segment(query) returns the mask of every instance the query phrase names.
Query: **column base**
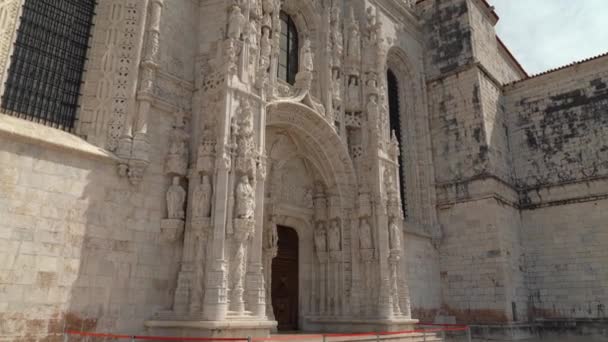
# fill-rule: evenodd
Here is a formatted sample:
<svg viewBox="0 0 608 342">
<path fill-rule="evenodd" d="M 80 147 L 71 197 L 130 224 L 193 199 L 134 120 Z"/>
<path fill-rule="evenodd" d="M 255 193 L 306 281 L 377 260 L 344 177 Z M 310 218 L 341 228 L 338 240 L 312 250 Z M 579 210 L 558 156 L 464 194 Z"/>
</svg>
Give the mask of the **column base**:
<svg viewBox="0 0 608 342">
<path fill-rule="evenodd" d="M 259 337 L 265 338 L 270 336 L 271 331 L 276 330 L 277 323 L 275 321 L 265 320 L 253 317 L 235 317 L 233 318 L 229 316 L 229 319 L 224 321 L 208 321 L 192 319 L 168 319 L 150 320 L 145 322 L 146 334 L 154 336 L 171 337 L 190 337 L 213 338 L 236 338 Z"/>
<path fill-rule="evenodd" d="M 333 333 L 352 333 L 375 332 L 383 332 L 411 330 L 415 329 L 416 325 L 419 321 L 416 319 L 401 318 L 387 319 L 341 318 L 315 317 L 305 317 L 304 324 L 304 331 L 313 331 Z"/>
</svg>

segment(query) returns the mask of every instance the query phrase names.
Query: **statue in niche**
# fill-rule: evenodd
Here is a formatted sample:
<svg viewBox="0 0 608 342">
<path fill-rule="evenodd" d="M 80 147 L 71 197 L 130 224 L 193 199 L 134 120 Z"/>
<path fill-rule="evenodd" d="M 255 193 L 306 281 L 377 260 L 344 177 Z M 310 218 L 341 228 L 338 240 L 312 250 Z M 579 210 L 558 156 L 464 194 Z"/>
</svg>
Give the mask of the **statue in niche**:
<svg viewBox="0 0 608 342">
<path fill-rule="evenodd" d="M 373 31 L 373 30 L 376 25 L 376 15 L 374 12 L 372 7 L 368 7 L 366 10 L 366 18 L 367 28 L 369 31 Z"/>
<path fill-rule="evenodd" d="M 331 11 L 331 39 L 333 44 L 332 63 L 332 67 L 340 68 L 343 51 L 343 38 L 341 29 L 339 25 L 339 19 L 340 11 L 338 7 L 333 7 Z"/>
<path fill-rule="evenodd" d="M 338 220 L 332 220 L 329 229 L 328 234 L 329 250 L 333 252 L 334 251 L 339 251 L 341 250 L 340 231 Z"/>
<path fill-rule="evenodd" d="M 230 10 L 228 32 L 228 37 L 235 40 L 239 40 L 243 32 L 243 27 L 246 21 L 246 19 L 242 12 L 241 7 L 235 4 L 231 6 Z"/>
<path fill-rule="evenodd" d="M 301 71 L 308 72 L 313 72 L 314 66 L 313 59 L 314 61 L 314 56 L 311 47 L 311 42 L 309 38 L 306 38 L 301 49 L 300 55 Z"/>
<path fill-rule="evenodd" d="M 361 47 L 361 41 L 359 27 L 354 17 L 354 12 L 351 8 L 351 23 L 349 26 L 348 38 L 347 43 L 348 44 L 347 49 L 347 55 L 351 60 L 355 61 L 360 59 Z"/>
<path fill-rule="evenodd" d="M 260 59 L 260 69 L 262 72 L 266 72 L 270 66 L 270 61 L 272 50 L 272 44 L 270 38 L 270 27 L 263 27 L 262 32 L 261 42 Z"/>
<path fill-rule="evenodd" d="M 272 257 L 275 257 L 278 249 L 278 236 L 277 225 L 274 216 L 270 220 L 269 225 L 266 229 L 264 233 L 263 239 L 264 243 L 264 250 L 268 251 L 272 253 Z"/>
<path fill-rule="evenodd" d="M 317 224 L 317 228 L 315 229 L 314 234 L 315 249 L 317 253 L 322 253 L 327 252 L 327 235 L 325 225 L 325 223 L 321 221 Z"/>
<path fill-rule="evenodd" d="M 371 227 L 368 221 L 368 218 L 363 218 L 361 219 L 360 228 L 360 248 L 363 249 L 373 249 L 372 232 Z"/>
<path fill-rule="evenodd" d="M 247 40 L 250 45 L 255 49 L 257 49 L 258 41 L 258 29 L 257 22 L 254 20 L 250 20 L 249 24 L 247 27 Z"/>
<path fill-rule="evenodd" d="M 253 219 L 254 215 L 255 203 L 255 199 L 254 190 L 250 183 L 249 177 L 244 174 L 241 178 L 236 190 L 236 210 L 237 218 L 242 219 Z"/>
<path fill-rule="evenodd" d="M 333 101 L 335 106 L 339 107 L 341 105 L 342 99 L 341 88 L 341 83 L 340 72 L 337 68 L 332 71 L 332 95 Z"/>
<path fill-rule="evenodd" d="M 193 192 L 193 216 L 196 218 L 206 218 L 210 216 L 211 206 L 212 193 L 210 181 L 208 175 L 204 175 L 202 179 L 202 183 L 198 183 L 198 178 L 197 183 Z"/>
<path fill-rule="evenodd" d="M 395 218 L 391 218 L 389 225 L 390 245 L 390 250 L 393 251 L 401 251 L 402 247 L 401 238 L 401 230 L 399 227 Z"/>
<path fill-rule="evenodd" d="M 367 105 L 367 109 L 368 117 L 372 120 L 379 120 L 379 114 L 377 101 L 376 96 L 370 96 L 370 97 L 369 101 Z"/>
<path fill-rule="evenodd" d="M 184 176 L 187 172 L 188 162 L 188 148 L 187 144 L 189 136 L 185 129 L 184 115 L 183 112 L 175 113 L 175 121 L 173 129 L 170 134 L 169 150 L 165 165 L 166 173 Z"/>
<path fill-rule="evenodd" d="M 348 98 L 350 107 L 353 108 L 359 109 L 361 107 L 360 92 L 358 78 L 354 76 L 349 77 L 348 88 Z"/>
<path fill-rule="evenodd" d="M 168 215 L 169 219 L 183 220 L 185 218 L 184 205 L 186 197 L 186 192 L 180 184 L 180 177 L 175 176 L 173 179 L 172 185 L 169 188 L 166 195 Z"/>
</svg>

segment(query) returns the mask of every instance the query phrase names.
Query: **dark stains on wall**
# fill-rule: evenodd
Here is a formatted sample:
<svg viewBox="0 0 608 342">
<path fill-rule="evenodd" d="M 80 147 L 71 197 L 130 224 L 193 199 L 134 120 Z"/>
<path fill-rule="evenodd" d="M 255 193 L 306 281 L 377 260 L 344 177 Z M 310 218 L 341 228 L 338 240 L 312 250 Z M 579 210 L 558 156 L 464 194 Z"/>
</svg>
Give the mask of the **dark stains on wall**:
<svg viewBox="0 0 608 342">
<path fill-rule="evenodd" d="M 575 89 L 570 89 L 542 98 L 525 98 L 518 102 L 518 116 L 516 122 L 524 135 L 525 149 L 520 157 L 525 157 L 527 172 L 520 174 L 519 187 L 526 188 L 559 184 L 565 182 L 577 181 L 600 176 L 608 176 L 608 89 L 606 79 L 596 78 L 588 82 L 588 86 Z"/>
<path fill-rule="evenodd" d="M 472 37 L 471 28 L 468 21 L 468 10 L 466 0 L 442 0 L 434 2 L 432 10 L 422 14 L 428 14 L 425 18 L 425 31 L 428 38 L 428 60 L 432 65 L 435 74 L 439 73 L 443 74 L 448 73 L 472 62 L 473 58 L 472 53 Z"/>
</svg>

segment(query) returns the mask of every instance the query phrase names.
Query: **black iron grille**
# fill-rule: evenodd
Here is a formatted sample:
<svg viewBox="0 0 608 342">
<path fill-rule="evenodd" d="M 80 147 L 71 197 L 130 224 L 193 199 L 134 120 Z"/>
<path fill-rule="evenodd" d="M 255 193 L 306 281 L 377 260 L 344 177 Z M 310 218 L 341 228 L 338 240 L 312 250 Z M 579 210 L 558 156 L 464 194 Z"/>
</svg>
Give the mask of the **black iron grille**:
<svg viewBox="0 0 608 342">
<path fill-rule="evenodd" d="M 2 100 L 2 108 L 9 114 L 69 131 L 73 128 L 75 120 L 91 30 L 96 0 L 26 0 L 24 6 Z"/>
</svg>

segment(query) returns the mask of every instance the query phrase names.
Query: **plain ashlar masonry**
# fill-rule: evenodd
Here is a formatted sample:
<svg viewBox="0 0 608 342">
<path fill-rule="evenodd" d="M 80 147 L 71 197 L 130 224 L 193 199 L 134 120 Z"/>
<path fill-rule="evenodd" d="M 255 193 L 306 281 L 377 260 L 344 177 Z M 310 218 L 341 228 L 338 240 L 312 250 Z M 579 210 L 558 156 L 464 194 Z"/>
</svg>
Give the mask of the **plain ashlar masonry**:
<svg viewBox="0 0 608 342">
<path fill-rule="evenodd" d="M 607 297 L 605 212 L 606 196 L 606 88 L 607 58 L 603 58 L 503 87 L 526 76 L 495 38 L 496 18 L 480 0 L 423 1 L 416 6 L 384 0 L 369 8 L 362 2 L 336 2 L 332 8 L 320 1 L 285 1 L 281 9 L 275 1 L 223 2 L 107 0 L 99 2 L 85 79 L 77 136 L 0 115 L 0 338 L 18 341 L 56 336 L 66 328 L 127 333 L 144 333 L 144 321 L 200 317 L 207 320 L 249 315 L 262 322 L 273 314 L 269 283 L 274 239 L 266 238 L 276 224 L 295 228 L 301 245 L 300 327 L 307 329 L 341 329 L 337 320 L 389 318 L 396 324 L 409 317 L 431 320 L 438 316 L 455 316 L 458 322 L 491 323 L 525 322 L 537 318 L 606 318 Z M 310 50 L 302 50 L 304 64 L 293 88 L 275 78 L 278 54 L 276 34 L 279 9 L 293 17 L 303 42 L 310 40 Z M 385 74 L 387 66 L 399 77 L 403 147 L 397 148 L 388 129 Z M 0 77 L 8 64 L 21 1 L 0 1 Z M 404 162 L 407 198 L 400 199 L 396 161 Z M 389 229 L 389 225 L 403 229 L 400 247 Z M 403 199 L 411 210 L 403 221 L 398 209 Z M 248 25 L 237 28 L 229 18 L 242 17 Z"/>
</svg>

